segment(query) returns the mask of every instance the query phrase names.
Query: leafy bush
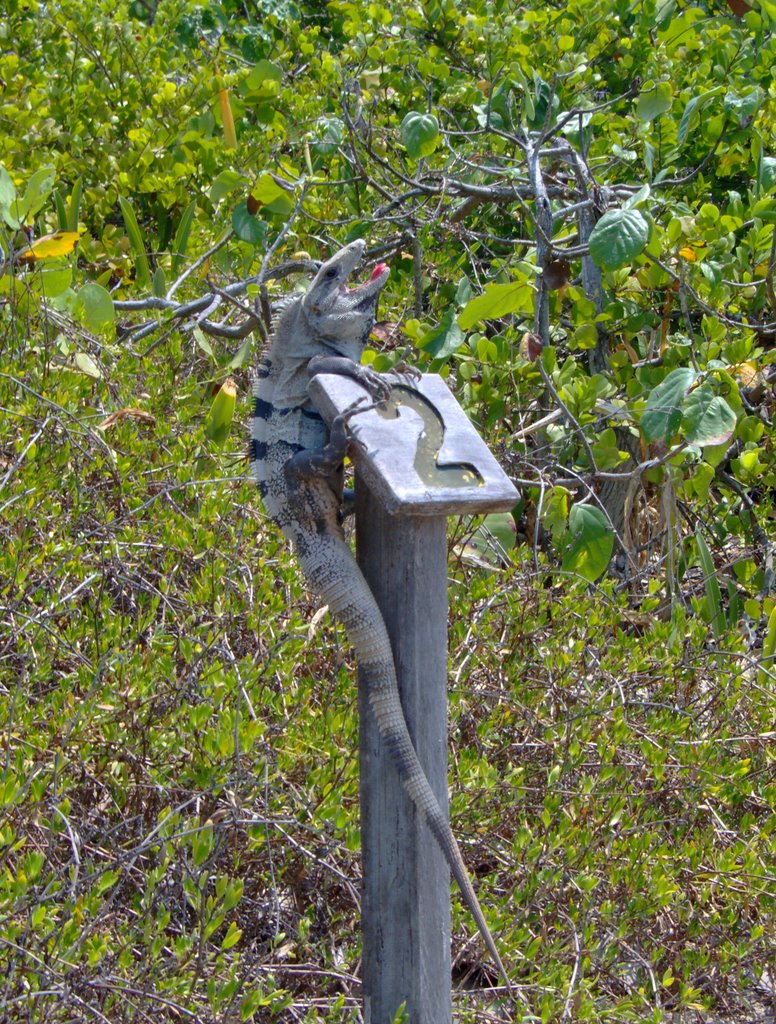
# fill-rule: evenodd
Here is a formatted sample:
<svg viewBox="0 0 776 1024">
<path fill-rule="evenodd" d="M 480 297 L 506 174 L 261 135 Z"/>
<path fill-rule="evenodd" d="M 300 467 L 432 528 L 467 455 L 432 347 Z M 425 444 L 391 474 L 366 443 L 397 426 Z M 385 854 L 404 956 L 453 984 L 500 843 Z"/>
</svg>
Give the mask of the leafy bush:
<svg viewBox="0 0 776 1024">
<path fill-rule="evenodd" d="M 289 274 L 307 269 L 328 244 L 365 236 L 393 269 L 370 360 L 384 370 L 408 340 L 421 367 L 444 373 L 523 491 L 513 518 L 472 525 L 451 540 L 453 823 L 473 874 L 488 876 L 489 916 L 535 1020 L 658 1021 L 677 1011 L 739 1022 L 770 999 L 774 914 L 773 654 L 776 631 L 772 590 L 774 253 L 773 4 L 735 16 L 697 5 L 570 2 L 563 9 L 426 0 L 419 5 L 262 1 L 248 14 L 236 4 L 17 2 L 1 29 L 0 264 L 0 531 L 0 678 L 5 756 L 0 784 L 0 957 L 7 1019 L 358 1020 L 358 848 L 354 668 L 333 627 L 316 623 L 291 561 L 247 484 L 237 423 L 245 410 L 254 331 Z M 465 918 L 455 917 L 459 1020 L 500 1019 Z"/>
</svg>

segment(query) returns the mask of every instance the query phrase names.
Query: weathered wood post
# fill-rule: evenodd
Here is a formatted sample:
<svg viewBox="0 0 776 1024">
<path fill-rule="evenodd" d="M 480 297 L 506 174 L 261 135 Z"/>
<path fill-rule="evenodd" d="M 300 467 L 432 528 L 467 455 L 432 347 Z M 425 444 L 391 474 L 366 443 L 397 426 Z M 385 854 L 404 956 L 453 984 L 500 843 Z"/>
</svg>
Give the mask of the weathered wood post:
<svg viewBox="0 0 776 1024">
<path fill-rule="evenodd" d="M 392 644 L 405 717 L 421 763 L 443 810 L 447 812 L 447 515 L 512 509 L 519 497 L 440 377 L 427 375 L 414 385 L 396 387 L 386 408 L 370 410 L 350 420 L 356 452 L 356 536 L 358 560 L 383 614 Z M 450 938 L 450 878 L 445 859 L 427 828 L 420 822 L 383 745 L 362 685 L 360 689 L 360 780 L 363 887 L 362 908 L 364 1017 L 366 1024 L 390 1024 L 404 1003 L 410 1024 L 451 1024 Z M 365 393 L 348 377 L 315 376 L 311 386 L 312 398 L 328 422 Z"/>
</svg>

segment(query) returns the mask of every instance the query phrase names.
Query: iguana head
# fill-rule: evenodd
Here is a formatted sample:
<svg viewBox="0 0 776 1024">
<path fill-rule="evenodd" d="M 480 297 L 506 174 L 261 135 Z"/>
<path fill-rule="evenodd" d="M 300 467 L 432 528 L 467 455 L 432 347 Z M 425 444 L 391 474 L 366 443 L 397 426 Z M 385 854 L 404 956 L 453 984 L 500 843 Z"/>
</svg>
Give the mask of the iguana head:
<svg viewBox="0 0 776 1024">
<path fill-rule="evenodd" d="M 302 312 L 316 341 L 334 354 L 345 356 L 358 361 L 374 322 L 378 297 L 390 273 L 388 266 L 379 262 L 368 281 L 356 287 L 348 287 L 348 279 L 360 261 L 366 245 L 362 240 L 356 240 L 343 248 L 322 265 L 302 300 Z"/>
</svg>

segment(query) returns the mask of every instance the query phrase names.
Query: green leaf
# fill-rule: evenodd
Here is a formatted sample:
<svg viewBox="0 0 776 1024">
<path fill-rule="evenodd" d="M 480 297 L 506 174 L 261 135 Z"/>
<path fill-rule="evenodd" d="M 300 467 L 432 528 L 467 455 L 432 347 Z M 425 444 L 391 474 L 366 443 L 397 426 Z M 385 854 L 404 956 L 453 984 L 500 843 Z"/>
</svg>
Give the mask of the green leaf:
<svg viewBox="0 0 776 1024">
<path fill-rule="evenodd" d="M 759 185 L 761 193 L 766 193 L 772 190 L 776 184 L 776 158 L 767 156 L 761 158 L 759 174 Z"/>
<path fill-rule="evenodd" d="M 697 128 L 700 123 L 700 110 L 705 105 L 708 100 L 721 92 L 722 87 L 718 87 L 695 96 L 690 99 L 686 105 L 680 121 L 677 133 L 677 140 L 680 145 L 684 143 L 689 131 Z"/>
<path fill-rule="evenodd" d="M 241 91 L 245 96 L 253 102 L 268 101 L 278 96 L 283 77 L 282 68 L 266 59 L 261 59 L 252 68 Z"/>
<path fill-rule="evenodd" d="M 73 308 L 74 315 L 82 321 L 88 329 L 96 333 L 101 333 L 108 324 L 112 324 L 115 319 L 115 312 L 112 299 L 108 291 L 100 285 L 94 282 L 88 282 L 78 291 Z"/>
<path fill-rule="evenodd" d="M 221 386 L 212 403 L 205 420 L 204 431 L 207 437 L 219 446 L 225 443 L 230 433 L 236 404 L 236 386 L 233 378 L 228 378 Z"/>
<path fill-rule="evenodd" d="M 640 423 L 641 431 L 646 442 L 660 440 L 669 441 L 673 434 L 677 431 L 682 420 L 682 410 L 685 396 L 696 378 L 696 372 L 690 367 L 679 367 L 669 373 L 665 379 L 653 389 L 648 398 Z"/>
<path fill-rule="evenodd" d="M 772 198 L 759 200 L 754 206 L 751 211 L 753 217 L 755 217 L 767 223 L 776 223 L 776 199 Z"/>
<path fill-rule="evenodd" d="M 550 84 L 542 78 L 534 68 L 533 75 L 534 87 L 533 94 L 527 92 L 525 96 L 526 102 L 526 114 L 529 126 L 533 129 L 541 129 L 545 123 L 551 123 L 552 117 L 548 118 L 548 110 L 551 115 L 558 109 L 559 101 L 556 90 Z"/>
<path fill-rule="evenodd" d="M 724 108 L 726 112 L 734 116 L 742 127 L 754 116 L 766 96 L 761 88 L 757 87 L 744 95 L 740 95 L 731 91 L 724 96 Z"/>
<path fill-rule="evenodd" d="M 403 143 L 409 156 L 415 160 L 431 155 L 436 149 L 440 139 L 438 122 L 436 117 L 431 113 L 410 112 L 404 118 L 401 125 L 401 134 Z"/>
<path fill-rule="evenodd" d="M 0 213 L 7 226 L 14 230 L 19 228 L 20 224 L 15 212 L 12 212 L 12 207 L 16 206 L 17 191 L 13 181 L 4 166 L 0 165 Z"/>
<path fill-rule="evenodd" d="M 166 290 L 166 279 L 164 271 L 161 266 L 157 266 L 152 279 L 152 294 L 157 297 L 164 297 Z"/>
<path fill-rule="evenodd" d="M 233 922 L 231 922 L 225 935 L 221 943 L 221 950 L 224 951 L 233 947 L 239 940 L 243 933 L 233 920 Z"/>
<path fill-rule="evenodd" d="M 496 513 L 485 516 L 482 523 L 470 537 L 462 550 L 464 558 L 481 568 L 496 568 L 510 561 L 508 553 L 515 548 L 515 521 L 510 513 Z"/>
<path fill-rule="evenodd" d="M 651 188 L 649 183 L 645 183 L 639 190 L 625 201 L 622 205 L 622 210 L 628 210 L 636 208 L 647 201 L 651 194 Z"/>
<path fill-rule="evenodd" d="M 676 0 L 658 0 L 655 17 L 658 28 L 662 30 L 669 24 L 676 10 Z"/>
<path fill-rule="evenodd" d="M 215 355 L 208 339 L 200 327 L 195 327 L 192 332 L 195 342 L 202 351 L 215 361 Z"/>
<path fill-rule="evenodd" d="M 209 856 L 213 848 L 215 840 L 212 825 L 207 824 L 196 834 L 192 837 L 192 852 L 194 865 L 198 867 L 202 866 Z"/>
<path fill-rule="evenodd" d="M 562 560 L 563 571 L 573 572 L 592 582 L 604 572 L 610 561 L 614 546 L 614 534 L 602 510 L 593 506 L 575 504 L 571 509 L 569 516 L 569 527 L 565 538 L 566 544 Z"/>
<path fill-rule="evenodd" d="M 79 177 L 74 184 L 67 206 L 67 230 L 75 232 L 78 228 L 81 198 L 83 189 L 82 178 Z"/>
<path fill-rule="evenodd" d="M 699 529 L 696 533 L 696 543 L 703 572 L 707 603 L 710 620 L 715 637 L 719 639 L 725 631 L 725 614 L 722 605 L 721 592 L 714 563 L 708 547 Z"/>
<path fill-rule="evenodd" d="M 196 200 L 192 200 L 184 211 L 179 222 L 172 248 L 172 262 L 171 267 L 173 275 L 177 274 L 181 266 L 187 247 L 196 209 Z"/>
<path fill-rule="evenodd" d="M 692 444 L 700 446 L 720 444 L 732 437 L 736 424 L 736 415 L 725 399 L 715 394 L 709 385 L 703 384 L 691 391 L 684 402 L 681 423 L 683 436 Z"/>
<path fill-rule="evenodd" d="M 595 324 L 585 323 L 576 328 L 570 342 L 570 347 L 574 349 L 587 350 L 595 348 L 598 343 L 598 332 Z"/>
<path fill-rule="evenodd" d="M 650 232 L 649 224 L 640 211 L 633 209 L 620 209 L 606 212 L 597 223 L 591 233 L 589 241 L 590 253 L 594 261 L 604 270 L 612 270 L 631 262 L 647 245 Z"/>
<path fill-rule="evenodd" d="M 244 188 L 249 184 L 249 180 L 246 175 L 228 169 L 221 172 L 212 183 L 210 190 L 210 200 L 216 205 L 224 198 L 230 194 L 238 188 Z"/>
<path fill-rule="evenodd" d="M 692 471 L 688 484 L 695 496 L 703 502 L 708 501 L 709 489 L 715 475 L 714 468 L 708 463 L 704 461 L 697 464 Z"/>
<path fill-rule="evenodd" d="M 62 231 L 67 231 L 67 213 L 64 201 L 61 193 L 59 189 L 55 189 L 53 193 L 53 197 L 57 214 L 58 225 L 58 229 Z"/>
<path fill-rule="evenodd" d="M 151 277 L 146 248 L 143 236 L 131 203 L 123 197 L 119 195 L 119 203 L 135 261 L 136 280 L 142 290 L 151 290 Z"/>
<path fill-rule="evenodd" d="M 103 872 L 95 884 L 93 890 L 93 894 L 98 897 L 104 896 L 116 883 L 121 876 L 121 871 L 117 869 L 110 869 Z"/>
<path fill-rule="evenodd" d="M 49 165 L 39 169 L 33 173 L 29 179 L 23 196 L 18 204 L 17 214 L 20 219 L 31 221 L 46 203 L 53 189 L 55 177 L 55 168 Z"/>
<path fill-rule="evenodd" d="M 68 265 L 49 265 L 38 268 L 32 280 L 32 286 L 46 298 L 50 299 L 62 294 L 69 288 L 72 282 L 72 268 Z"/>
<path fill-rule="evenodd" d="M 260 59 L 251 70 L 247 80 L 255 85 L 265 81 L 269 81 L 282 82 L 282 69 L 277 65 L 265 59 Z"/>
<path fill-rule="evenodd" d="M 463 343 L 465 336 L 455 316 L 454 309 L 449 309 L 443 318 L 438 327 L 426 334 L 418 342 L 418 346 L 433 358 L 438 359 L 443 359 L 453 354 Z"/>
<path fill-rule="evenodd" d="M 283 215 L 290 213 L 294 205 L 292 197 L 287 190 L 278 184 L 271 174 L 264 172 L 250 190 L 252 197 L 264 206 L 271 212 Z"/>
<path fill-rule="evenodd" d="M 553 540 L 559 545 L 567 531 L 569 512 L 569 504 L 570 492 L 559 485 L 550 489 L 542 505 L 542 525 L 551 532 Z"/>
<path fill-rule="evenodd" d="M 666 112 L 671 108 L 673 95 L 671 83 L 668 81 L 664 81 L 645 89 L 639 96 L 636 107 L 636 114 L 639 119 L 646 122 L 650 122 Z"/>
<path fill-rule="evenodd" d="M 227 369 L 240 369 L 249 362 L 253 348 L 253 340 L 250 334 L 248 335 L 227 365 Z"/>
<path fill-rule="evenodd" d="M 592 450 L 598 470 L 607 471 L 614 469 L 628 458 L 628 454 L 618 450 L 616 433 L 613 428 L 607 427 L 598 434 L 592 446 Z"/>
<path fill-rule="evenodd" d="M 98 366 L 90 355 L 85 352 L 77 352 L 74 358 L 74 361 L 79 370 L 88 376 L 98 379 L 102 376 Z"/>
<path fill-rule="evenodd" d="M 12 179 L 3 165 L 0 164 L 0 207 L 7 208 L 16 200 L 17 191 Z"/>
<path fill-rule="evenodd" d="M 324 117 L 319 119 L 316 125 L 314 134 L 311 139 L 311 149 L 320 156 L 330 156 L 337 152 L 343 141 L 345 133 L 345 126 L 340 119 L 333 117 Z"/>
<path fill-rule="evenodd" d="M 534 294 L 533 289 L 523 282 L 510 282 L 505 284 L 495 283 L 487 284 L 482 294 L 470 300 L 458 316 L 458 324 L 465 331 L 481 320 L 493 319 L 519 311 L 528 314 L 532 313 Z"/>
<path fill-rule="evenodd" d="M 241 240 L 257 247 L 262 244 L 266 236 L 267 224 L 260 221 L 248 211 L 247 201 L 242 201 L 235 209 L 232 216 L 232 226 L 237 237 Z"/>
</svg>

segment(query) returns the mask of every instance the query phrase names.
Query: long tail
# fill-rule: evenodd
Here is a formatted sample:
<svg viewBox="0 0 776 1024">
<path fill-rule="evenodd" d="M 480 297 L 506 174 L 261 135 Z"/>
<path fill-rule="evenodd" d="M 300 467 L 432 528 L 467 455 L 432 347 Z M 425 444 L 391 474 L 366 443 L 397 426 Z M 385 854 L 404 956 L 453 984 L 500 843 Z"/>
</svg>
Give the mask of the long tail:
<svg viewBox="0 0 776 1024">
<path fill-rule="evenodd" d="M 409 734 L 401 705 L 390 642 L 382 616 L 372 593 L 344 539 L 328 537 L 325 563 L 320 557 L 304 555 L 297 549 L 297 554 L 307 581 L 341 622 L 355 651 L 358 664 L 368 681 L 369 699 L 380 732 L 390 752 L 404 787 L 438 843 L 491 956 L 511 995 L 513 989 L 469 878 L 456 840 L 425 775 Z M 332 558 L 332 540 L 337 545 L 336 558 Z"/>
</svg>

